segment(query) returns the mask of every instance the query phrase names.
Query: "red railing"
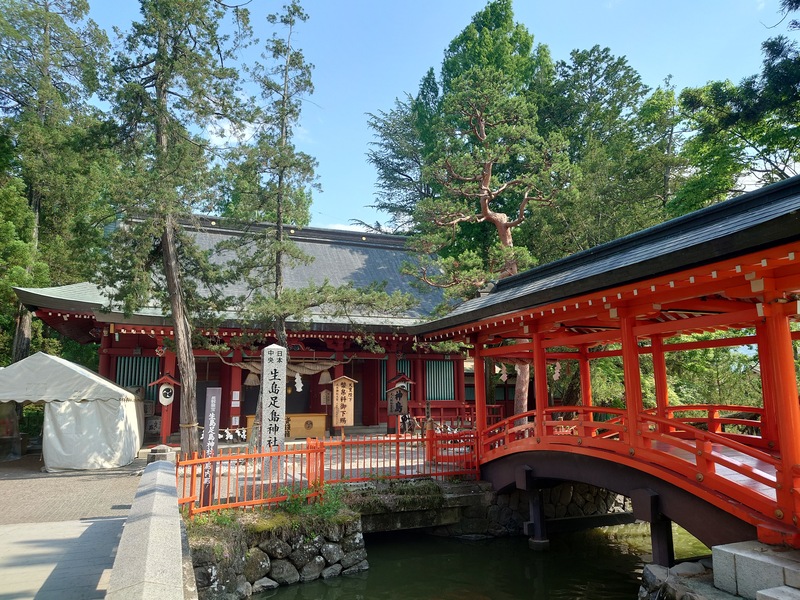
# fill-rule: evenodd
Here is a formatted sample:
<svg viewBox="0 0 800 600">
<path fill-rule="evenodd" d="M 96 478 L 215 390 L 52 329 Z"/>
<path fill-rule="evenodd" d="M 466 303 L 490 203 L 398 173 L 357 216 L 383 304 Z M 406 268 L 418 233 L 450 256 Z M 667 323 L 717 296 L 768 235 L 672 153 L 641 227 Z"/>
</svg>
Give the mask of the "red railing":
<svg viewBox="0 0 800 600">
<path fill-rule="evenodd" d="M 249 452 L 245 449 L 238 448 L 222 449 L 218 455 L 210 457 L 195 455 L 178 461 L 176 467 L 176 482 L 179 508 L 185 506 L 190 516 L 200 513 L 225 508 L 246 508 L 283 502 L 293 493 L 304 489 L 309 498 L 316 497 L 321 491 L 322 464 L 324 449 L 312 446 L 276 452 Z"/>
<path fill-rule="evenodd" d="M 430 431 L 420 435 L 397 435 L 318 440 L 309 439 L 293 448 L 279 452 L 228 451 L 212 457 L 195 456 L 178 461 L 176 471 L 179 505 L 185 507 L 190 516 L 198 513 L 226 508 L 248 508 L 284 502 L 291 494 L 303 493 L 309 499 L 317 497 L 322 491 L 324 484 L 365 481 L 373 479 L 401 479 L 425 477 L 442 480 L 453 477 L 478 479 L 477 436 L 471 431 L 443 434 Z"/>
<path fill-rule="evenodd" d="M 531 411 L 510 417 L 485 431 L 480 438 L 480 461 L 485 462 L 520 451 L 555 450 L 588 454 L 633 466 L 675 482 L 685 489 L 709 491 L 720 498 L 727 497 L 769 518 L 778 512 L 791 514 L 791 491 L 779 485 L 780 461 L 773 453 L 771 442 L 751 433 L 761 431 L 762 409 L 734 406 L 696 405 L 668 408 L 669 417 L 658 417 L 653 409 L 640 414 L 637 423 L 630 427 L 626 410 L 600 407 L 551 407 L 545 410 L 541 430 L 537 434 L 537 411 Z M 736 425 L 737 431 L 724 431 Z"/>
</svg>

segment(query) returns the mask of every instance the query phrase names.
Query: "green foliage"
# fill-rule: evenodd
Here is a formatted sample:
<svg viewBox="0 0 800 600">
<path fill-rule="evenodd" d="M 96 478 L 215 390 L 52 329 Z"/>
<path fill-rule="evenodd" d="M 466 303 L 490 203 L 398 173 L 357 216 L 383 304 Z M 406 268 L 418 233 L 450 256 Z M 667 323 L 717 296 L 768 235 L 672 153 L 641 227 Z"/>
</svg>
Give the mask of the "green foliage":
<svg viewBox="0 0 800 600">
<path fill-rule="evenodd" d="M 758 364 L 758 356 L 751 348 L 736 346 L 717 347 L 667 353 L 667 366 L 670 376 L 670 404 L 726 404 L 750 406 L 759 406 L 762 401 L 761 379 Z M 681 336 L 680 341 L 710 340 L 731 335 L 726 333 Z M 747 332 L 736 332 L 742 334 Z"/>
<path fill-rule="evenodd" d="M 19 422 L 19 429 L 20 433 L 25 433 L 32 437 L 40 436 L 43 430 L 44 412 L 44 405 L 29 404 L 23 407 L 22 412 L 22 416 Z"/>
<path fill-rule="evenodd" d="M 346 494 L 344 486 L 340 485 L 326 485 L 321 489 L 313 487 L 299 488 L 281 488 L 278 492 L 278 496 L 286 496 L 286 500 L 278 504 L 276 509 L 294 517 L 304 516 L 313 519 L 331 520 L 346 508 L 344 501 Z"/>
<path fill-rule="evenodd" d="M 762 186 L 797 174 L 796 167 L 800 153 L 797 142 L 800 120 L 798 85 L 800 81 L 800 51 L 797 44 L 782 35 L 767 40 L 762 46 L 764 57 L 761 73 L 746 78 L 738 85 L 728 81 L 713 81 L 702 87 L 684 90 L 679 98 L 695 134 L 685 145 L 683 153 L 694 169 L 686 184 L 678 193 L 671 208 L 675 214 L 681 214 L 740 193 L 749 186 Z M 782 2 L 782 11 L 788 13 L 799 9 L 795 1 Z"/>
</svg>

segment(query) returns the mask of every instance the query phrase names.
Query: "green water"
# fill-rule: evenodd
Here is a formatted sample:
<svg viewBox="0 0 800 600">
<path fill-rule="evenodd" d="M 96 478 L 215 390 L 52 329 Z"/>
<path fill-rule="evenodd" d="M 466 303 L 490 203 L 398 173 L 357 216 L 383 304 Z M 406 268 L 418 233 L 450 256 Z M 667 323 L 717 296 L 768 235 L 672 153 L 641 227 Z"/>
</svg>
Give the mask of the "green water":
<svg viewBox="0 0 800 600">
<path fill-rule="evenodd" d="M 521 537 L 471 541 L 441 538 L 411 532 L 366 536 L 366 542 L 370 570 L 364 573 L 281 588 L 253 597 L 258 599 L 297 600 L 500 600 L 521 599 L 544 600 L 636 600 L 642 567 L 650 560 L 648 525 L 637 524 L 551 536 L 551 549 L 546 552 L 534 552 L 528 548 L 527 538 Z M 706 554 L 708 550 L 682 531 L 676 531 L 676 556 L 684 558 Z"/>
</svg>

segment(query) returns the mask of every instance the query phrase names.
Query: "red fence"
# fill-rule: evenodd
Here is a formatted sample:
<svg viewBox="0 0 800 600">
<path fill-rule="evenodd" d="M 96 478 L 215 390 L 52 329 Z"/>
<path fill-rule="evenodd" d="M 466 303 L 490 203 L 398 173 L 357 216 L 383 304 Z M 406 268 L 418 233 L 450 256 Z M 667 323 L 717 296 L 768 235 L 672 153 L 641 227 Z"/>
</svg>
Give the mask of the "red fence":
<svg viewBox="0 0 800 600">
<path fill-rule="evenodd" d="M 473 431 L 445 434 L 429 432 L 424 436 L 396 435 L 323 440 L 309 439 L 292 449 L 276 452 L 249 452 L 233 449 L 212 457 L 195 456 L 178 461 L 176 472 L 179 505 L 187 508 L 189 515 L 226 508 L 246 508 L 283 502 L 292 494 L 301 492 L 309 498 L 317 497 L 322 491 L 323 484 L 365 481 L 373 479 L 397 479 L 426 477 L 436 479 L 458 477 L 474 479 L 478 478 L 477 441 Z"/>
</svg>

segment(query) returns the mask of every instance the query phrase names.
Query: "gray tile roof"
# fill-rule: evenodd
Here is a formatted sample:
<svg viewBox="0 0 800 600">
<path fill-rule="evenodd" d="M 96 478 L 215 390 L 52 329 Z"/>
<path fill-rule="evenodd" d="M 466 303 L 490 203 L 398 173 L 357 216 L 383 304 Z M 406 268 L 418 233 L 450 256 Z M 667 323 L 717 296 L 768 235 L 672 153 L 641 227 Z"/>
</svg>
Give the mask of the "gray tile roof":
<svg viewBox="0 0 800 600">
<path fill-rule="evenodd" d="M 398 236 L 313 228 L 293 231 L 289 236 L 313 261 L 307 265 L 299 265 L 288 268 L 285 274 L 286 287 L 295 289 L 326 281 L 335 286 L 352 284 L 356 287 L 364 287 L 374 283 L 384 284 L 387 292 L 401 291 L 413 295 L 420 304 L 403 315 L 365 314 L 355 315 L 348 319 L 333 319 L 326 315 L 324 309 L 315 311 L 312 322 L 333 327 L 337 323 L 354 323 L 381 328 L 406 326 L 420 322 L 442 299 L 441 293 L 436 290 L 424 294 L 412 286 L 413 278 L 401 274 L 401 265 L 414 257 L 405 247 L 405 238 Z M 57 309 L 98 311 L 108 303 L 100 288 L 90 282 L 50 288 L 18 288 L 17 292 L 22 302 L 31 307 L 39 306 Z M 242 232 L 225 226 L 217 219 L 201 218 L 190 229 L 202 249 L 211 249 L 220 241 L 235 238 Z M 160 309 L 146 308 L 135 313 L 140 317 L 156 318 L 161 316 Z M 235 285 L 227 291 L 239 295 L 245 291 L 243 285 Z M 230 314 L 228 319 L 235 320 L 236 314 Z M 254 226 L 263 230 L 268 226 Z"/>
</svg>

